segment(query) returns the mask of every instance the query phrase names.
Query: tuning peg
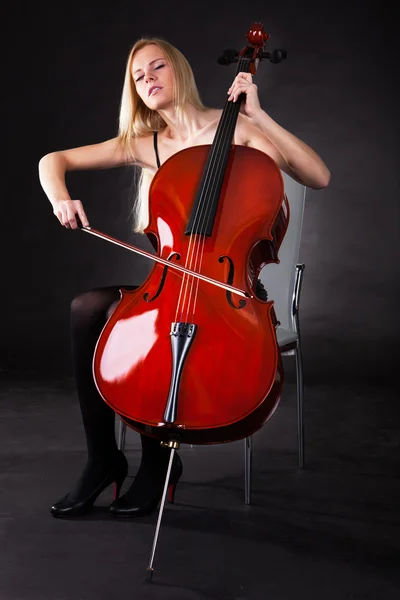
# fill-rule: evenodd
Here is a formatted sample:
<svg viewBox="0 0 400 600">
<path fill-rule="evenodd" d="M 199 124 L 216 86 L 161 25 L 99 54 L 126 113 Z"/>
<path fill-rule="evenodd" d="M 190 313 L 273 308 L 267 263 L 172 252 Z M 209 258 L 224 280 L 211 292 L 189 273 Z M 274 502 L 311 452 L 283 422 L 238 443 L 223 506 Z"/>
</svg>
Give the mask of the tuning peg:
<svg viewBox="0 0 400 600">
<path fill-rule="evenodd" d="M 235 49 L 226 49 L 223 53 L 217 60 L 218 63 L 224 65 L 231 64 L 229 63 L 237 62 L 239 54 Z"/>
<path fill-rule="evenodd" d="M 262 54 L 262 58 L 269 58 L 270 62 L 275 63 L 275 64 L 281 62 L 282 60 L 287 58 L 287 51 L 282 49 L 276 49 L 271 52 L 263 52 Z"/>
</svg>

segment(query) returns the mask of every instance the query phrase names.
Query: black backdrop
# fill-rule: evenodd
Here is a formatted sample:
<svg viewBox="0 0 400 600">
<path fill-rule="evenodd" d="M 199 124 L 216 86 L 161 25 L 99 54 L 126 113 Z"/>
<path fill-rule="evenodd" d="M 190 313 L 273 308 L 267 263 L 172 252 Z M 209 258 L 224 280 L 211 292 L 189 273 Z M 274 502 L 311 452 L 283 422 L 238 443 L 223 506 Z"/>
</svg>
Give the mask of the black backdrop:
<svg viewBox="0 0 400 600">
<path fill-rule="evenodd" d="M 307 383 L 343 380 L 384 385 L 392 384 L 398 367 L 399 227 L 398 129 L 397 58 L 394 15 L 383 4 L 336 1 L 237 2 L 117 1 L 106 3 L 71 0 L 67 3 L 13 3 L 8 10 L 4 79 L 6 142 L 2 147 L 6 157 L 1 220 L 2 266 L 2 304 L 1 367 L 4 372 L 70 374 L 68 321 L 70 301 L 75 294 L 97 286 L 141 282 L 151 267 L 143 259 L 84 233 L 64 230 L 55 218 L 38 180 L 37 165 L 42 155 L 54 150 L 99 142 L 115 135 L 126 58 L 133 43 L 144 34 L 163 37 L 177 46 L 187 57 L 193 68 L 203 101 L 210 106 L 221 107 L 235 68 L 218 66 L 216 59 L 226 47 L 242 48 L 246 43 L 244 35 L 254 20 L 262 20 L 271 37 L 268 48 L 286 48 L 289 59 L 276 66 L 264 60 L 257 76 L 262 107 L 279 123 L 317 151 L 331 170 L 332 178 L 327 190 L 308 190 L 300 258 L 306 265 L 301 304 L 301 318 Z M 130 213 L 134 174 L 130 168 L 69 174 L 67 180 L 72 197 L 83 200 L 91 225 L 116 237 L 149 248 L 145 240 L 131 233 Z"/>
</svg>

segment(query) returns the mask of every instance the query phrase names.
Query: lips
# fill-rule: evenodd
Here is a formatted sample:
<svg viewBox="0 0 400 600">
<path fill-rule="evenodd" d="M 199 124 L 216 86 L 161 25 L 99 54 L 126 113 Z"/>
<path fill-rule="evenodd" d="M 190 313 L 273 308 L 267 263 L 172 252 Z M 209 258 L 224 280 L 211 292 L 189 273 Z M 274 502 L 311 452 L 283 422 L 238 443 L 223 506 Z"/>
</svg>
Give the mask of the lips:
<svg viewBox="0 0 400 600">
<path fill-rule="evenodd" d="M 148 92 L 148 96 L 150 96 L 154 90 L 159 90 L 164 89 L 160 86 L 153 86 L 151 87 L 150 87 Z"/>
</svg>

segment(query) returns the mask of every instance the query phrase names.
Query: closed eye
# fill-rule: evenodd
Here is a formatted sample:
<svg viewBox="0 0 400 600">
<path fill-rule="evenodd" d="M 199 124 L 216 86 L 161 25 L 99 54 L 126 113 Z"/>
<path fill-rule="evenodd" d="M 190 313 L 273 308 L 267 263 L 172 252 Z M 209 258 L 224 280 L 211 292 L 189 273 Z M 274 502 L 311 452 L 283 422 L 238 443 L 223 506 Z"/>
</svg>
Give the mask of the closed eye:
<svg viewBox="0 0 400 600">
<path fill-rule="evenodd" d="M 155 66 L 155 70 L 162 68 L 166 65 L 164 64 L 162 64 L 156 67 Z M 139 77 L 134 81 L 136 82 L 141 81 L 139 80 L 143 79 L 144 75 L 143 75 Z"/>
</svg>

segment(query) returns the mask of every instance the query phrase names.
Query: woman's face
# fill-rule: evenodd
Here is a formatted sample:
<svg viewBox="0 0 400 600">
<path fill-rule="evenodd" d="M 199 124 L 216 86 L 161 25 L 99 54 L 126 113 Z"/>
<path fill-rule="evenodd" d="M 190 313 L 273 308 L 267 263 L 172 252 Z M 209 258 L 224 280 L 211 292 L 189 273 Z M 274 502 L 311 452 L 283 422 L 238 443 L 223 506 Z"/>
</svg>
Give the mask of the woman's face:
<svg viewBox="0 0 400 600">
<path fill-rule="evenodd" d="M 134 80 L 137 92 L 145 104 L 152 110 L 158 110 L 169 107 L 173 100 L 173 73 L 171 68 L 168 64 L 161 49 L 157 46 L 152 44 L 143 48 L 136 53 L 131 64 L 131 73 Z"/>
</svg>

